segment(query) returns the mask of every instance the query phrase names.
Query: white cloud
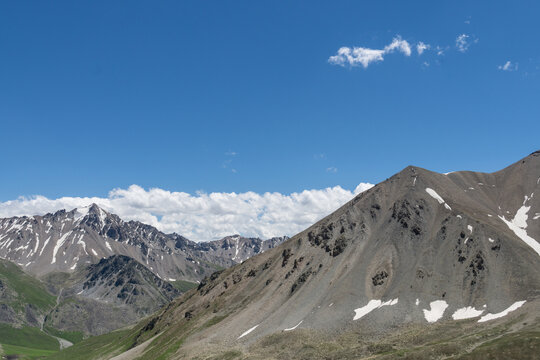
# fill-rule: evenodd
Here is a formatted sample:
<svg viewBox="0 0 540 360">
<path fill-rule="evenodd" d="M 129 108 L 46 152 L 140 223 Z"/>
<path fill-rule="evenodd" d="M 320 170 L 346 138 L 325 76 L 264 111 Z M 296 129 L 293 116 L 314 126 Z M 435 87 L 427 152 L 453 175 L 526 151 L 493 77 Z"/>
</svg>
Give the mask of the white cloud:
<svg viewBox="0 0 540 360">
<path fill-rule="evenodd" d="M 326 170 L 326 172 L 333 173 L 337 173 L 338 169 L 335 167 L 328 167 Z"/>
<path fill-rule="evenodd" d="M 338 51 L 336 55 L 330 57 L 328 60 L 331 64 L 343 66 L 347 65 L 354 66 L 362 65 L 366 69 L 370 63 L 382 61 L 384 60 L 384 55 L 392 53 L 396 51 L 400 52 L 407 56 L 411 56 L 411 49 L 410 45 L 406 40 L 402 40 L 399 35 L 394 38 L 390 44 L 381 49 L 373 49 L 361 47 L 355 47 L 351 48 L 347 47 L 341 47 Z"/>
<path fill-rule="evenodd" d="M 426 44 L 420 41 L 420 42 L 417 43 L 416 48 L 418 54 L 421 55 L 424 51 L 429 49 L 430 47 L 430 45 L 428 44 Z"/>
<path fill-rule="evenodd" d="M 469 35 L 464 34 L 460 34 L 456 39 L 456 48 L 461 52 L 466 52 L 468 49 L 470 45 L 469 40 L 468 42 Z"/>
<path fill-rule="evenodd" d="M 508 71 L 517 71 L 518 69 L 518 63 L 512 63 L 511 61 L 507 61 L 504 65 L 499 65 L 498 68 L 499 70 Z"/>
<path fill-rule="evenodd" d="M 444 54 L 446 50 L 447 49 L 440 46 L 436 46 L 436 54 L 439 56 L 445 55 Z"/>
<path fill-rule="evenodd" d="M 106 198 L 92 197 L 64 197 L 56 199 L 49 199 L 43 196 L 23 197 L 13 201 L 0 202 L 0 217 L 6 217 L 28 215 L 41 215 L 61 209 L 71 209 L 95 203 L 125 220 L 136 220 L 156 227 L 165 233 L 176 232 L 196 241 L 203 241 L 216 239 L 232 234 L 265 238 L 296 234 L 332 212 L 361 192 L 374 185 L 366 183 L 360 183 L 353 192 L 337 186 L 318 190 L 305 190 L 301 192 L 285 195 L 277 192 L 260 194 L 254 192 L 236 193 L 208 193 L 200 192 L 195 195 L 182 192 L 173 192 L 157 188 L 147 190 L 137 185 L 133 185 L 126 189 L 113 189 Z"/>
</svg>

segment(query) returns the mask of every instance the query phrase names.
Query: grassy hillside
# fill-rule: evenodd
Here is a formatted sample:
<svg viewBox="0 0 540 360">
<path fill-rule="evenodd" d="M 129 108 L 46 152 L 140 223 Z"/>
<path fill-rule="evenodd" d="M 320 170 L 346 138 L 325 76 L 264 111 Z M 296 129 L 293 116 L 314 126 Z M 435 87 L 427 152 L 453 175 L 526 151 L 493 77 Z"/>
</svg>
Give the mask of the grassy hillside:
<svg viewBox="0 0 540 360">
<path fill-rule="evenodd" d="M 21 328 L 14 328 L 6 324 L 0 324 L 0 342 L 4 355 L 17 355 L 23 359 L 27 358 L 32 359 L 50 355 L 58 351 L 59 349 L 59 343 L 55 338 L 43 332 L 36 328 L 25 326 Z"/>
<path fill-rule="evenodd" d="M 0 288 L 4 288 L 0 293 L 0 304 L 5 304 L 11 307 L 18 313 L 24 311 L 27 304 L 31 304 L 39 310 L 44 313 L 48 312 L 54 307 L 56 300 L 54 296 L 48 293 L 44 286 L 41 282 L 22 271 L 17 265 L 5 260 L 0 260 Z"/>
<path fill-rule="evenodd" d="M 150 338 L 154 338 L 137 359 L 163 360 L 188 358 L 199 359 L 339 359 L 427 359 L 439 358 L 460 359 L 537 359 L 537 355 L 540 351 L 540 331 L 538 319 L 527 319 L 523 316 L 509 318 L 506 322 L 479 326 L 475 320 L 447 321 L 432 325 L 404 325 L 387 334 L 369 334 L 351 329 L 339 334 L 330 335 L 311 330 L 299 330 L 288 333 L 280 332 L 263 338 L 250 346 L 213 344 L 201 348 L 184 347 L 192 336 L 219 323 L 223 318 L 214 314 L 209 308 L 201 317 L 195 316 L 188 322 L 178 322 L 173 319 L 169 328 L 153 328 L 154 319 L 147 319 L 131 330 L 124 330 L 85 340 L 74 346 L 51 356 L 49 360 L 78 359 L 99 359 L 117 355 Z"/>
<path fill-rule="evenodd" d="M 129 349 L 134 342 L 134 335 L 132 330 L 118 330 L 110 333 L 89 338 L 73 346 L 47 357 L 47 360 L 74 360 L 72 359 L 84 360 L 106 358 L 119 354 Z"/>
</svg>

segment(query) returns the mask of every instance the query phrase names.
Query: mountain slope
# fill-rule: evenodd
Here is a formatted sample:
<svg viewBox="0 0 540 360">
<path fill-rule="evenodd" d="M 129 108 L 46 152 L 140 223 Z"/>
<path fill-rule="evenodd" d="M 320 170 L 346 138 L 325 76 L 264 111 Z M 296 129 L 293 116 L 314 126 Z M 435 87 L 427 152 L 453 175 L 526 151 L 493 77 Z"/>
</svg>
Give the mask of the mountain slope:
<svg viewBox="0 0 540 360">
<path fill-rule="evenodd" d="M 45 325 L 59 330 L 73 332 L 78 331 L 88 335 L 99 335 L 135 323 L 140 319 L 151 314 L 182 293 L 169 283 L 162 280 L 155 275 L 143 265 L 126 256 L 116 255 L 100 260 L 99 263 L 87 266 L 68 276 L 64 274 L 53 274 L 43 279 L 52 287 L 57 287 L 58 295 L 58 304 L 48 315 L 45 321 Z"/>
<path fill-rule="evenodd" d="M 329 354 L 342 358 L 376 354 L 379 350 L 367 349 L 376 344 L 392 344 L 387 351 L 414 346 L 410 334 L 429 331 L 425 339 L 414 340 L 423 347 L 414 351 L 439 348 L 428 342 L 444 339 L 475 349 L 480 340 L 471 334 L 484 334 L 486 339 L 495 339 L 506 333 L 524 330 L 537 334 L 539 330 L 540 260 L 537 248 L 540 237 L 540 196 L 533 193 L 540 191 L 540 151 L 496 173 L 457 172 L 445 175 L 414 167 L 408 167 L 388 180 L 361 194 L 334 213 L 275 248 L 205 279 L 197 289 L 176 300 L 155 316 L 126 335 L 134 347 L 157 335 L 140 358 L 169 358 L 246 355 L 256 358 L 272 358 L 267 349 L 282 349 L 295 338 L 309 348 L 297 348 L 293 357 L 323 358 Z M 367 336 L 376 342 L 361 344 L 349 340 Z M 468 350 L 460 347 L 449 352 L 460 353 Z M 429 337 L 439 329 L 438 338 Z M 330 344 L 328 348 L 320 349 L 320 344 Z M 318 350 L 311 354 L 309 345 Z M 528 320 L 520 322 L 525 313 Z"/>
<path fill-rule="evenodd" d="M 55 297 L 48 293 L 44 285 L 37 280 L 25 273 L 17 265 L 5 260 L 0 260 L 0 323 L 4 323 L 13 326 L 39 326 L 48 312 L 55 306 Z"/>
</svg>

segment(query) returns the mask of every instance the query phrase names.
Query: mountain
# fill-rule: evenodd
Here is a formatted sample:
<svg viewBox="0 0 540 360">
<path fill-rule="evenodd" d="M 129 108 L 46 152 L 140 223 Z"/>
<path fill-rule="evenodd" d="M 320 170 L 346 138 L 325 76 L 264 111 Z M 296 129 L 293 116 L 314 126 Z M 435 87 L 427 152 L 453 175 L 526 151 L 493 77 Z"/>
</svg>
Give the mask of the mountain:
<svg viewBox="0 0 540 360">
<path fill-rule="evenodd" d="M 220 268 L 228 267 L 283 241 L 287 238 L 276 238 L 264 241 L 259 239 L 249 239 L 235 236 L 208 243 L 197 243 L 177 234 L 165 234 L 153 227 L 136 221 L 125 221 L 93 204 L 87 207 L 68 211 L 62 210 L 42 216 L 16 217 L 0 219 L 0 257 L 17 263 L 26 271 L 39 277 L 54 272 L 73 272 L 84 264 L 95 264 L 101 259 L 116 255 L 128 256 L 143 264 L 162 279 L 170 281 L 182 280 L 196 282 Z"/>
<path fill-rule="evenodd" d="M 232 358 L 269 359 L 294 358 L 330 359 L 355 359 L 364 357 L 421 359 L 446 358 L 534 358 L 540 352 L 540 247 L 540 151 L 496 173 L 481 173 L 466 171 L 442 174 L 411 166 L 359 195 L 332 214 L 278 246 L 230 268 L 216 272 L 202 281 L 198 287 L 172 302 L 152 317 L 128 331 L 110 334 L 114 338 L 107 350 L 108 357 L 127 351 L 125 358 Z M 57 359 L 78 355 L 82 358 L 95 358 L 97 353 L 88 352 L 83 355 L 80 349 L 89 349 L 90 341 L 58 353 Z"/>
<path fill-rule="evenodd" d="M 86 335 L 99 335 L 136 322 L 140 319 L 151 314 L 181 294 L 179 290 L 169 283 L 160 279 L 143 265 L 129 257 L 121 255 L 115 255 L 108 258 L 101 259 L 99 263 L 90 265 L 69 275 L 65 274 L 53 274 L 44 278 L 45 283 L 52 287 L 58 287 L 52 291 L 58 293 L 57 305 L 48 315 L 45 320 L 45 325 L 62 331 L 81 332 Z"/>
<path fill-rule="evenodd" d="M 276 237 L 265 240 L 258 238 L 247 238 L 237 235 L 227 236 L 219 240 L 197 243 L 190 242 L 197 256 L 202 257 L 208 256 L 215 261 L 218 259 L 224 259 L 223 263 L 223 267 L 228 267 L 233 264 L 237 264 L 242 262 L 253 256 L 273 248 L 287 240 L 288 236 L 280 237 Z"/>
<path fill-rule="evenodd" d="M 78 337 L 102 334 L 136 322 L 158 310 L 162 306 L 192 287 L 205 276 L 219 269 L 231 266 L 282 242 L 287 238 L 275 238 L 267 240 L 241 237 L 237 235 L 206 243 L 197 243 L 177 234 L 165 234 L 150 226 L 134 221 L 127 222 L 93 204 L 87 207 L 68 211 L 62 210 L 42 216 L 20 217 L 0 219 L 0 255 L 3 267 L 25 279 L 25 286 L 16 287 L 13 282 L 0 281 L 0 322 L 15 326 L 43 326 L 51 333 L 76 333 Z M 43 296 L 26 297 L 19 289 L 43 289 Z M 42 309 L 40 299 L 49 299 L 49 307 Z M 23 269 L 24 273 L 10 261 L 16 263 Z"/>
</svg>

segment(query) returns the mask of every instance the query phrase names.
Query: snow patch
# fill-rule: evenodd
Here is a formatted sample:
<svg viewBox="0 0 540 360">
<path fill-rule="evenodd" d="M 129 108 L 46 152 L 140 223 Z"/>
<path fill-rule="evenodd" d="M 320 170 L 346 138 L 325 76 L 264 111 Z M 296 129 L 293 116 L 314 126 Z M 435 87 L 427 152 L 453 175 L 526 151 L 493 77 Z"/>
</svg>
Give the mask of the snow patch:
<svg viewBox="0 0 540 360">
<path fill-rule="evenodd" d="M 488 241 L 491 243 L 495 242 L 494 241 L 492 238 L 488 238 Z"/>
<path fill-rule="evenodd" d="M 477 310 L 473 307 L 469 306 L 462 308 L 458 309 L 452 314 L 452 318 L 455 320 L 460 320 L 472 318 L 480 316 L 485 310 Z"/>
<path fill-rule="evenodd" d="M 97 252 L 93 249 L 91 249 L 92 253 L 96 256 L 98 256 Z"/>
<path fill-rule="evenodd" d="M 526 230 L 527 224 L 526 222 L 528 217 L 527 213 L 531 206 L 522 206 L 517 212 L 513 220 L 510 221 L 506 220 L 504 216 L 498 216 L 514 233 L 535 251 L 540 255 L 540 244 L 534 239 L 527 234 Z"/>
<path fill-rule="evenodd" d="M 417 306 L 418 306 L 420 302 L 418 298 L 417 297 L 415 304 Z"/>
<path fill-rule="evenodd" d="M 88 207 L 83 207 L 75 209 L 75 211 L 73 221 L 76 222 L 83 219 L 86 215 L 88 215 L 90 208 L 90 206 L 86 206 Z"/>
<path fill-rule="evenodd" d="M 443 300 L 437 300 L 430 303 L 430 310 L 425 309 L 423 310 L 425 318 L 428 322 L 432 323 L 442 318 L 445 311 L 448 306 L 448 304 Z"/>
<path fill-rule="evenodd" d="M 68 236 L 73 232 L 70 231 L 65 234 L 59 239 L 58 239 L 56 244 L 53 250 L 53 252 L 51 264 L 54 264 L 56 261 L 56 256 L 58 251 L 63 244 L 64 246 L 65 241 L 66 241 Z"/>
<path fill-rule="evenodd" d="M 239 250 L 239 242 L 240 238 L 237 236 L 233 237 L 233 238 L 235 241 L 235 256 L 231 259 L 235 262 L 238 256 Z"/>
<path fill-rule="evenodd" d="M 36 233 L 36 240 L 35 247 L 33 251 L 34 253 L 37 252 L 39 245 L 39 234 Z"/>
<path fill-rule="evenodd" d="M 302 319 L 297 325 L 291 328 L 287 328 L 283 330 L 285 331 L 291 331 L 296 329 L 303 321 Z"/>
<path fill-rule="evenodd" d="M 372 311 L 381 307 L 386 306 L 390 306 L 394 305 L 398 303 L 398 298 L 390 300 L 383 302 L 380 300 L 370 300 L 366 306 L 360 308 L 354 309 L 355 314 L 353 318 L 353 320 L 357 320 L 363 317 Z"/>
<path fill-rule="evenodd" d="M 444 204 L 445 208 L 446 208 L 451 211 L 451 207 L 445 203 L 445 202 L 442 197 L 438 195 L 438 193 L 434 190 L 430 188 L 425 188 L 426 192 L 432 197 L 437 200 L 440 204 Z"/>
<path fill-rule="evenodd" d="M 256 329 L 260 324 L 258 324 L 251 328 L 246 331 L 240 335 L 237 339 L 239 339 L 247 335 Z"/>
<path fill-rule="evenodd" d="M 112 252 L 113 251 L 111 246 L 108 241 L 105 241 L 106 247 Z"/>
<path fill-rule="evenodd" d="M 44 250 L 51 238 L 51 236 L 49 236 L 45 241 L 43 247 L 40 252 L 39 256 L 41 256 Z"/>
<path fill-rule="evenodd" d="M 477 321 L 479 322 L 484 322 L 503 317 L 507 315 L 509 313 L 516 310 L 522 306 L 526 301 L 527 300 L 522 300 L 524 301 L 520 301 L 516 302 L 506 309 L 501 312 L 494 314 L 489 313 L 483 316 Z"/>
<path fill-rule="evenodd" d="M 470 234 L 472 234 L 473 230 L 473 227 L 471 225 L 467 225 L 467 229 L 468 229 Z"/>
<path fill-rule="evenodd" d="M 460 219 L 462 219 L 462 216 L 460 215 L 455 216 Z"/>
</svg>

